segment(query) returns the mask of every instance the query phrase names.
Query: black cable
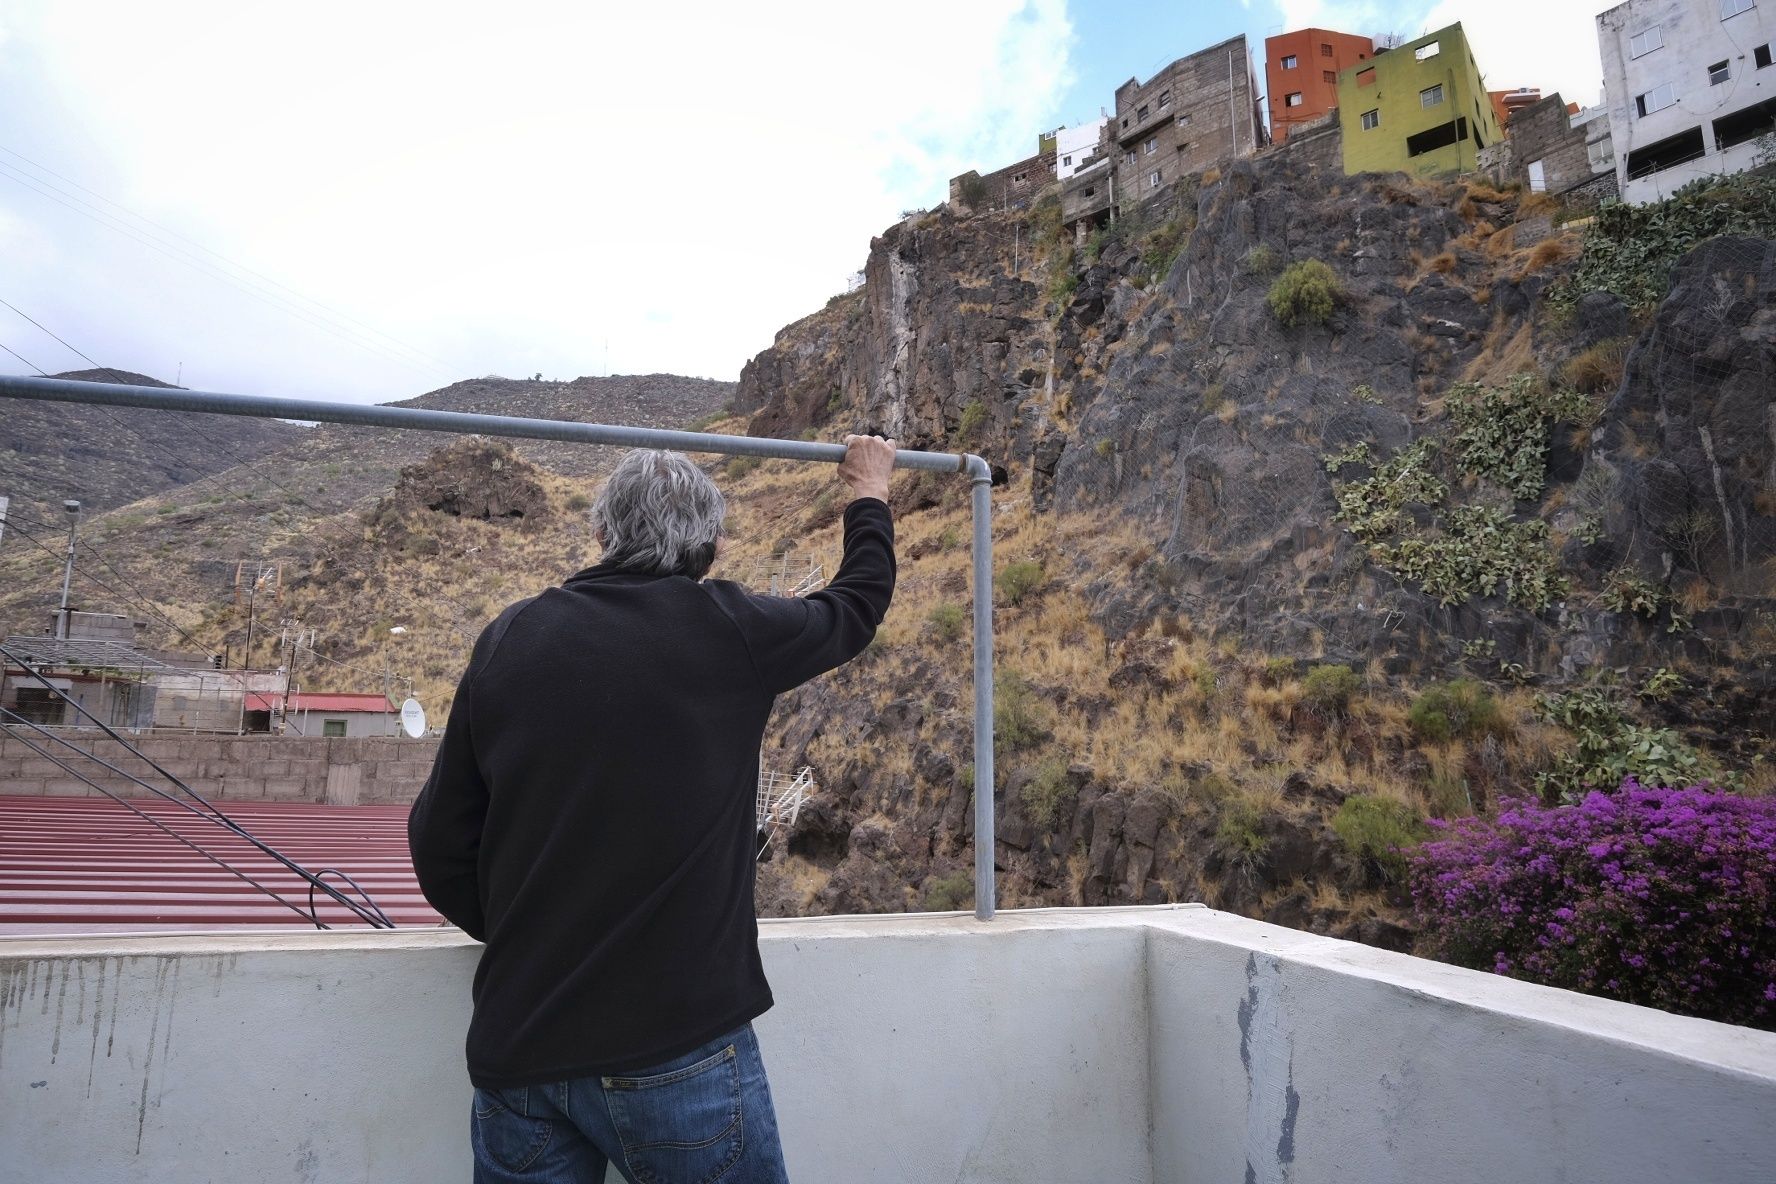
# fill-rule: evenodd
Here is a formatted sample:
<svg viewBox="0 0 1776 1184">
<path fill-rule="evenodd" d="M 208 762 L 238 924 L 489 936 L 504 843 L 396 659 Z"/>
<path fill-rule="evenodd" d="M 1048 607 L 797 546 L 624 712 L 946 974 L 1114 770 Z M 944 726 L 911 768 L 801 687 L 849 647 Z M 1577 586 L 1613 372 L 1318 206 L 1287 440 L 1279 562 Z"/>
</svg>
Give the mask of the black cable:
<svg viewBox="0 0 1776 1184">
<path fill-rule="evenodd" d="M 58 757 L 50 750 L 7 728 L 7 732 L 40 756 L 50 761 L 78 780 L 95 789 L 223 869 L 300 915 L 304 910 L 196 843 L 182 835 Z M 332 928 L 320 921 L 314 911 L 311 883 L 309 917 L 320 929 Z M 11 710 L 0 708 L 0 713 L 30 726 L 37 726 Z M 129 777 L 139 784 L 147 785 L 138 779 Z M 84 755 L 94 755 L 75 748 Z"/>
<path fill-rule="evenodd" d="M 20 668 L 97 727 L 113 740 L 203 807 L 212 821 L 240 837 L 303 879 L 314 881 L 314 874 L 253 835 L 178 777 L 152 759 L 19 657 L 0 643 L 0 655 Z M 340 893 L 323 882 L 318 887 L 347 909 L 376 927 L 380 927 L 377 921 Z"/>
<path fill-rule="evenodd" d="M 388 928 L 394 928 L 395 924 L 360 885 L 349 875 L 336 869 L 324 868 L 316 871 L 309 883 L 308 896 L 308 904 L 310 916 L 317 926 L 323 927 L 316 914 L 315 890 L 318 883 L 325 877 L 331 875 L 342 879 L 356 891 L 365 903 Z"/>
<path fill-rule="evenodd" d="M 117 596 L 132 596 L 188 643 L 201 649 L 207 649 L 201 642 L 171 619 L 144 594 L 137 590 L 126 592 L 88 571 L 77 566 L 75 573 Z M 65 552 L 57 551 L 36 537 L 9 515 L 8 524 L 14 527 L 20 536 L 59 561 L 65 559 Z M 86 544 L 87 552 L 97 558 L 115 573 L 115 568 L 96 554 L 90 544 Z"/>
<path fill-rule="evenodd" d="M 123 235 L 201 273 L 229 284 L 275 308 L 386 361 L 391 361 L 417 371 L 429 371 L 441 375 L 448 372 L 434 365 L 414 360 L 351 331 L 274 294 L 244 283 L 221 269 L 133 227 L 77 198 L 72 197 L 4 162 L 0 162 L 0 176 L 19 184 L 58 204 Z"/>
<path fill-rule="evenodd" d="M 227 257 L 197 241 L 147 217 L 1 144 L 0 152 L 17 159 L 32 168 L 94 197 L 105 204 L 121 211 L 133 219 L 193 247 L 237 271 L 244 273 L 282 290 L 297 299 L 348 321 L 398 347 L 418 357 L 434 363 L 448 373 L 451 368 L 448 363 L 318 300 L 308 296 L 266 275 Z"/>
<path fill-rule="evenodd" d="M 39 373 L 46 376 L 44 371 L 15 351 L 1 343 L 0 349 Z"/>
</svg>

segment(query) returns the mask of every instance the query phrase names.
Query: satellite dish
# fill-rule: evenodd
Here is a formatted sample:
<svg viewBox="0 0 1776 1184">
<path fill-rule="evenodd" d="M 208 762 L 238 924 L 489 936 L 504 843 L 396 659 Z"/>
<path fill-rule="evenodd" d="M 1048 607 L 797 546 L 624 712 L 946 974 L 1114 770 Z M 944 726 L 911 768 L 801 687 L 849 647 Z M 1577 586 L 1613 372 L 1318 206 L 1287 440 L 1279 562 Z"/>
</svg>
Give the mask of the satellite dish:
<svg viewBox="0 0 1776 1184">
<path fill-rule="evenodd" d="M 425 733 L 427 726 L 426 712 L 420 702 L 413 698 L 407 698 L 401 706 L 401 721 L 403 729 L 409 737 L 418 738 Z"/>
</svg>

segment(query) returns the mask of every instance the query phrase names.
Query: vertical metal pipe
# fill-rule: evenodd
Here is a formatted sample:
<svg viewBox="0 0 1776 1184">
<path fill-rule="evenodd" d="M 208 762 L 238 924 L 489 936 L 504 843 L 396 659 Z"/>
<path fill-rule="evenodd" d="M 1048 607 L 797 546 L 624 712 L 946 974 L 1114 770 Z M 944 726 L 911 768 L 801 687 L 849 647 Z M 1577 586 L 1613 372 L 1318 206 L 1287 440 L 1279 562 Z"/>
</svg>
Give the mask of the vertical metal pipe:
<svg viewBox="0 0 1776 1184">
<path fill-rule="evenodd" d="M 993 573 L 991 527 L 991 476 L 986 464 L 971 456 L 970 473 L 972 488 L 975 718 L 974 723 L 975 919 L 991 920 L 996 908 L 995 850 L 994 693 L 992 612 L 993 596 Z"/>
</svg>

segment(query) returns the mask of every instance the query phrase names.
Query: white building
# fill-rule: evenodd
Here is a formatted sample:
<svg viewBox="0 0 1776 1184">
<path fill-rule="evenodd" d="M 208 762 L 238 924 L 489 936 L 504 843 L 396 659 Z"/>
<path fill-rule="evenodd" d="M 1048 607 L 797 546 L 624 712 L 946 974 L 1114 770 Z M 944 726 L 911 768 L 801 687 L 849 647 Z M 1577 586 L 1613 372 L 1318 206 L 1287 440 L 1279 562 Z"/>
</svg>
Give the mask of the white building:
<svg viewBox="0 0 1776 1184">
<path fill-rule="evenodd" d="M 1095 121 L 1075 127 L 1063 127 L 1056 130 L 1056 178 L 1063 180 L 1074 175 L 1098 146 L 1102 130 L 1108 122 L 1107 116 Z"/>
<path fill-rule="evenodd" d="M 1772 67 L 1772 42 L 1776 40 L 1776 0 L 1630 0 L 1596 17 L 1617 175 L 1623 199 L 1638 204 L 1659 200 L 1699 177 L 1743 171 L 1754 164 L 1776 120 L 1776 67 Z"/>
</svg>

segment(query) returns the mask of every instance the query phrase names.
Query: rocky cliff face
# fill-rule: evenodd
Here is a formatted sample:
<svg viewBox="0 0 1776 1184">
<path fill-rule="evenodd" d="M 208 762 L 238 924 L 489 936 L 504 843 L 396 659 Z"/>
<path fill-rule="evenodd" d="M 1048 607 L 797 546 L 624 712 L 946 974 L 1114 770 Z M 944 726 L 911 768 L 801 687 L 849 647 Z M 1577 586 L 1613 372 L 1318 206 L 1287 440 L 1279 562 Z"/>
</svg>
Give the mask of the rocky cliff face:
<svg viewBox="0 0 1776 1184">
<path fill-rule="evenodd" d="M 1477 636 L 1497 641 L 1501 660 L 1570 676 L 1573 635 L 1583 661 L 1652 657 L 1642 639 L 1586 614 L 1584 585 L 1626 562 L 1659 581 L 1702 575 L 1719 598 L 1768 596 L 1776 502 L 1772 246 L 1763 240 L 1715 239 L 1686 259 L 1666 300 L 1599 401 L 1607 403 L 1595 423 L 1554 422 L 1547 437 L 1550 490 L 1587 473 L 1586 494 L 1606 507 L 1601 537 L 1567 551 L 1581 588 L 1555 611 L 1529 613 L 1489 596 L 1447 607 L 1378 567 L 1339 521 L 1327 456 L 1359 444 L 1385 456 L 1440 428 L 1450 388 L 1460 380 L 1500 382 L 1519 372 L 1562 388 L 1575 356 L 1627 340 L 1633 327 L 1619 300 L 1594 295 L 1558 321 L 1547 314 L 1546 297 L 1578 250 L 1576 235 L 1516 245 L 1547 220 L 1517 226 L 1516 195 L 1414 184 L 1399 177 L 1329 178 L 1276 157 L 1233 164 L 1181 213 L 1191 230 L 1159 280 L 1145 283 L 1150 260 L 1128 244 L 1109 244 L 1058 305 L 1047 300 L 1029 225 L 997 215 L 960 219 L 945 210 L 908 219 L 873 242 L 864 288 L 786 330 L 744 370 L 737 402 L 760 434 L 861 427 L 894 432 L 915 447 L 972 447 L 1005 466 L 1038 508 L 1138 522 L 1165 562 L 1164 579 L 1103 582 L 1099 608 L 1113 626 L 1180 611 L 1283 652 L 1323 646 L 1331 654 L 1433 672 Z M 1309 257 L 1330 263 L 1344 293 L 1325 324 L 1282 327 L 1265 301 L 1280 266 Z M 1747 607 L 1703 619 L 1700 633 L 1744 624 Z M 1710 545 L 1672 545 L 1687 530 Z M 1597 497 L 1606 473 L 1620 487 Z"/>
<path fill-rule="evenodd" d="M 1102 694 L 1052 680 L 1037 691 L 1056 719 L 1075 713 L 1100 729 L 1135 702 L 1160 732 L 1234 726 L 1214 696 L 1240 685 L 1249 705 L 1270 703 L 1266 675 L 1227 671 L 1226 653 L 1348 665 L 1404 690 L 1456 674 L 1555 688 L 1608 668 L 1681 667 L 1691 692 L 1654 709 L 1660 720 L 1742 763 L 1766 752 L 1776 728 L 1776 273 L 1769 241 L 1719 238 L 1692 251 L 1650 318 L 1603 292 L 1556 304 L 1581 240 L 1551 228 L 1545 203 L 1478 186 L 1426 185 L 1397 176 L 1327 177 L 1283 153 L 1231 165 L 1144 222 L 1076 253 L 1033 217 L 916 215 L 873 241 L 864 288 L 787 329 L 744 370 L 737 401 L 757 434 L 889 430 L 914 446 L 979 451 L 1007 470 L 1010 486 L 996 497 L 1001 523 L 1029 515 L 1053 539 L 1132 535 L 1113 563 L 1081 542 L 1035 549 L 1047 574 L 1089 606 L 1082 645 L 1101 645 Z M 1430 795 L 1463 795 L 1472 808 L 1526 785 L 1543 742 L 1477 742 L 1453 756 L 1383 723 L 1287 708 L 1276 736 L 1254 736 L 1215 762 L 1180 755 L 1145 782 L 1069 754 L 1003 759 L 1001 862 L 1012 901 L 1090 903 L 1193 898 L 1368 940 L 1401 942 L 1397 912 L 1330 908 L 1314 885 L 1382 885 L 1376 871 L 1334 839 L 1327 822 L 1354 785 L 1303 766 L 1323 752 L 1403 771 Z M 951 754 L 966 752 L 962 682 L 925 629 L 908 658 L 867 663 L 790 697 L 777 746 L 796 761 L 842 734 L 874 755 L 828 758 L 829 795 L 806 818 L 789 851 L 823 869 L 817 890 L 762 880 L 766 911 L 911 908 L 965 874 L 971 788 Z M 1360 539 L 1339 497 L 1420 447 L 1439 491 L 1389 505 L 1393 545 Z M 1340 293 L 1324 323 L 1282 324 L 1267 299 L 1283 268 L 1310 258 L 1329 265 Z M 1291 808 L 1260 814 L 1243 860 L 1208 800 L 1234 765 Z M 1501 450 L 1483 395 L 1528 390 L 1548 411 Z M 902 523 L 952 512 L 938 501 L 903 496 Z M 1194 636 L 1195 667 L 1162 649 Z M 1522 451 L 1534 482 L 1500 477 Z M 910 554 L 945 554 L 954 527 Z"/>
</svg>

